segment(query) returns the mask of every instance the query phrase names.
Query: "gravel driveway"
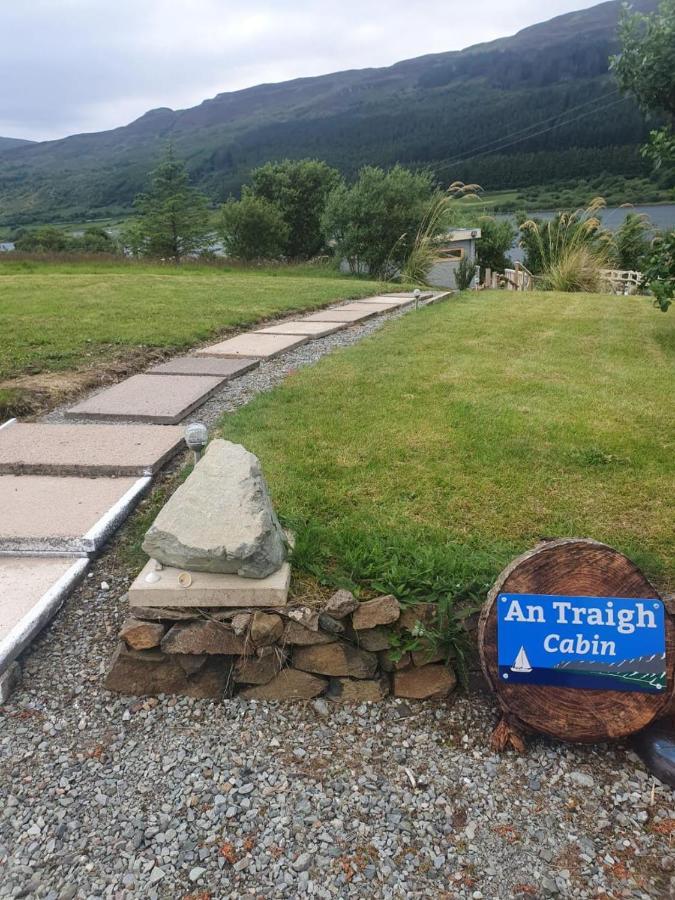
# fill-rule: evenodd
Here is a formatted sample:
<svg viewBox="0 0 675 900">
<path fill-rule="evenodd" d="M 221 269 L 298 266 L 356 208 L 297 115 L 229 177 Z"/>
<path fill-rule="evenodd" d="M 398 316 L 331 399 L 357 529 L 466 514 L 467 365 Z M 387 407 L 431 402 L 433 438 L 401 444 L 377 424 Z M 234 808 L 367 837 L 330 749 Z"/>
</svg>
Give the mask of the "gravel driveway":
<svg viewBox="0 0 675 900">
<path fill-rule="evenodd" d="M 114 543 L 24 657 L 24 682 L 0 713 L 0 897 L 83 898 L 290 898 L 294 897 L 405 898 L 665 898 L 673 895 L 675 816 L 673 793 L 650 776 L 633 753 L 619 746 L 572 747 L 540 740 L 531 742 L 526 756 L 492 754 L 487 744 L 497 716 L 490 697 L 457 695 L 451 702 L 410 704 L 394 699 L 372 706 L 344 706 L 323 700 L 291 705 L 118 697 L 103 690 L 102 681 L 126 607 L 120 601 L 133 575 L 117 561 Z M 194 417 L 209 421 L 277 382 L 288 371 L 381 326 L 378 320 L 306 345 L 227 386 Z"/>
</svg>

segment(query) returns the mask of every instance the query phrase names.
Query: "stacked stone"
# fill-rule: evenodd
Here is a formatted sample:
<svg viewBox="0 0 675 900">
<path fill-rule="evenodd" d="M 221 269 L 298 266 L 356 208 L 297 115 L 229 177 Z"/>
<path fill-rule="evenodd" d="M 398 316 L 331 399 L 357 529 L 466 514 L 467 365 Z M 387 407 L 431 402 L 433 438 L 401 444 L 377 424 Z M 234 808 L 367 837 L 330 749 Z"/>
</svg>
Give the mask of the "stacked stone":
<svg viewBox="0 0 675 900">
<path fill-rule="evenodd" d="M 428 626 L 433 623 L 434 606 L 422 604 L 402 609 L 395 597 L 388 595 L 360 602 L 348 591 L 339 590 L 320 609 L 292 606 L 265 609 L 241 608 L 215 608 L 201 611 L 183 608 L 133 607 L 120 632 L 120 640 L 106 684 L 109 689 L 126 694 L 174 693 L 203 698 L 238 696 L 253 700 L 306 700 L 324 694 L 329 698 L 350 702 L 377 702 L 389 694 L 410 699 L 444 698 L 456 687 L 455 673 L 431 647 L 409 652 L 394 662 L 390 647 L 393 636 L 412 632 L 418 622 Z"/>
<path fill-rule="evenodd" d="M 419 618 L 428 625 L 431 607 L 402 611 L 394 596 L 384 596 L 359 603 L 349 591 L 337 591 L 321 609 L 287 605 L 290 568 L 287 559 L 287 540 L 275 514 L 257 458 L 241 446 L 217 439 L 157 516 L 142 545 L 151 558 L 129 590 L 130 616 L 124 623 L 106 686 L 123 694 L 177 693 L 195 697 L 231 696 L 235 691 L 247 699 L 308 699 L 322 694 L 353 701 L 377 701 L 390 692 L 410 698 L 444 697 L 455 687 L 455 675 L 432 650 L 423 648 L 394 663 L 389 652 L 394 633 L 412 630 Z"/>
</svg>

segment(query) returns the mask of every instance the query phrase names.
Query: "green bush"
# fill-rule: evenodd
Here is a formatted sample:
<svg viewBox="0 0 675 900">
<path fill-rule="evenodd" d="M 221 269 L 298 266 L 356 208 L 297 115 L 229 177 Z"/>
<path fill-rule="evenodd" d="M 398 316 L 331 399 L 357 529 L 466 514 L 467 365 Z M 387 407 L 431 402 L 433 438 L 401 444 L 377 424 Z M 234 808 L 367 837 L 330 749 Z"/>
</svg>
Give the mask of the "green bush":
<svg viewBox="0 0 675 900">
<path fill-rule="evenodd" d="M 350 187 L 342 185 L 332 192 L 328 199 L 322 222 L 322 228 L 327 241 L 333 244 L 337 255 L 347 260 L 352 272 L 368 271 L 371 275 L 384 278 L 391 277 L 403 268 L 415 243 L 416 237 L 432 203 L 433 189 L 432 175 L 428 173 L 415 173 L 399 165 L 388 171 L 378 167 L 366 167 L 361 170 L 355 184 Z"/>
<path fill-rule="evenodd" d="M 279 210 L 286 227 L 281 253 L 288 259 L 296 260 L 313 258 L 325 249 L 320 224 L 328 196 L 342 181 L 338 171 L 322 161 L 310 159 L 266 163 L 251 173 L 250 192 L 256 197 L 271 203 Z"/>
<path fill-rule="evenodd" d="M 473 279 L 475 272 L 475 263 L 473 258 L 464 255 L 455 268 L 454 273 L 455 282 L 458 290 L 462 291 L 469 288 Z"/>
<path fill-rule="evenodd" d="M 512 247 L 516 236 L 516 230 L 508 219 L 499 220 L 488 216 L 479 217 L 478 224 L 481 230 L 481 236 L 476 245 L 476 261 L 484 273 L 485 269 L 489 268 L 495 271 L 502 271 L 506 268 L 513 266 L 507 254 Z"/>
<path fill-rule="evenodd" d="M 675 297 L 675 229 L 668 233 L 658 234 L 652 244 L 652 249 L 644 269 L 645 282 L 654 297 L 654 306 L 663 312 L 667 312 Z"/>
<path fill-rule="evenodd" d="M 287 245 L 289 229 L 280 210 L 272 203 L 245 190 L 240 201 L 230 199 L 222 208 L 219 229 L 228 256 L 246 261 L 258 259 L 277 259 L 282 256 Z"/>
</svg>

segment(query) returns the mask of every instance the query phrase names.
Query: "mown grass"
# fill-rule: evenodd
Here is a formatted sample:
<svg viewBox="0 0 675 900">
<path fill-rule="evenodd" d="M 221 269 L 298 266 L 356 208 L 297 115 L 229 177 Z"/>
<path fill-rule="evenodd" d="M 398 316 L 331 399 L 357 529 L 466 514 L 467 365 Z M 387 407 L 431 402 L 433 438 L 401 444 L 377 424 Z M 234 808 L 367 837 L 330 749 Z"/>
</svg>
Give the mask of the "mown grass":
<svg viewBox="0 0 675 900">
<path fill-rule="evenodd" d="M 53 263 L 32 260 L 0 261 L 0 378 L 10 378 L 26 373 L 64 370 L 105 359 L 123 347 L 184 348 L 208 338 L 230 327 L 241 327 L 291 311 L 315 308 L 333 301 L 369 295 L 386 289 L 385 285 L 372 281 L 351 279 L 320 267 L 281 267 L 273 269 L 249 270 L 193 265 L 128 264 L 112 261 L 57 262 Z"/>
<path fill-rule="evenodd" d="M 402 599 L 428 598 L 444 602 L 480 602 L 504 563 L 542 537 L 589 536 L 611 544 L 631 556 L 663 589 L 674 583 L 673 465 L 675 317 L 656 314 L 644 298 L 539 293 L 520 295 L 492 292 L 465 295 L 406 316 L 351 348 L 324 358 L 317 366 L 296 372 L 282 386 L 222 420 L 222 434 L 259 454 L 281 516 L 297 532 L 296 567 L 326 583 L 395 593 Z"/>
</svg>

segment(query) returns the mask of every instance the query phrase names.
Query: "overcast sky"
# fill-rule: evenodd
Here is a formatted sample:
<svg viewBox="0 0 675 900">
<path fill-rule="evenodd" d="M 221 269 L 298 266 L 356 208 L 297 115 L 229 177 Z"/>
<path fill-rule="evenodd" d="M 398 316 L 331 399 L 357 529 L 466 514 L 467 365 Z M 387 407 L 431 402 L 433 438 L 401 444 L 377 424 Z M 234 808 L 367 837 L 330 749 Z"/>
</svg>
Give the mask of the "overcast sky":
<svg viewBox="0 0 675 900">
<path fill-rule="evenodd" d="M 279 0 L 275 3 L 259 0 L 0 0 L 0 136 L 45 140 L 80 132 L 102 130 L 126 124 L 150 109 L 164 105 L 176 109 L 192 106 L 218 93 L 258 84 L 348 69 L 385 65 L 424 54 L 456 49 L 509 34 L 557 14 L 594 5 L 583 0 L 470 0 L 311 0 Z"/>
</svg>

